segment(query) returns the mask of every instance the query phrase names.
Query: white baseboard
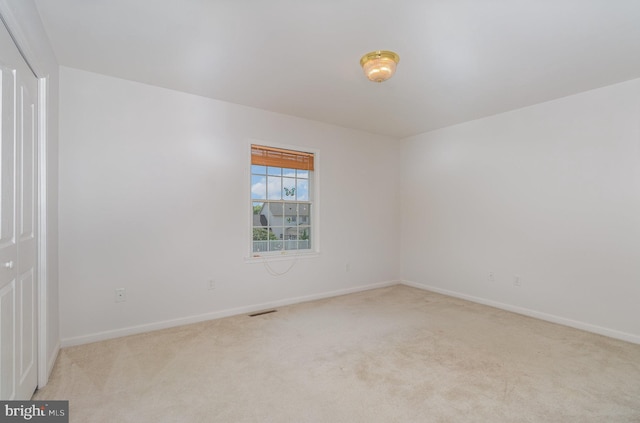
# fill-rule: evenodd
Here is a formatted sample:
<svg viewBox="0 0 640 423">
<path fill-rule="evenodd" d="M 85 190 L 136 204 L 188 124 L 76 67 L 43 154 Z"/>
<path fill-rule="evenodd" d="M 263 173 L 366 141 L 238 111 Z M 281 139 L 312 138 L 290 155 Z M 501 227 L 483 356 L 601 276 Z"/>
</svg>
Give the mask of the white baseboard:
<svg viewBox="0 0 640 423">
<path fill-rule="evenodd" d="M 63 347 L 67 347 L 95 342 L 137 334 L 195 323 L 254 312 L 273 308 L 354 293 L 364 291 L 397 285 L 401 282 L 396 280 L 365 285 L 339 290 L 263 303 L 228 309 L 197 315 L 129 327 L 85 335 L 62 339 L 61 343 Z"/>
<path fill-rule="evenodd" d="M 401 284 L 416 288 L 441 294 L 466 300 L 473 302 L 490 306 L 523 315 L 554 323 L 617 339 L 637 344 L 640 344 L 640 336 L 579 321 L 574 320 L 521 307 L 460 293 L 410 281 L 400 281 Z"/>
</svg>

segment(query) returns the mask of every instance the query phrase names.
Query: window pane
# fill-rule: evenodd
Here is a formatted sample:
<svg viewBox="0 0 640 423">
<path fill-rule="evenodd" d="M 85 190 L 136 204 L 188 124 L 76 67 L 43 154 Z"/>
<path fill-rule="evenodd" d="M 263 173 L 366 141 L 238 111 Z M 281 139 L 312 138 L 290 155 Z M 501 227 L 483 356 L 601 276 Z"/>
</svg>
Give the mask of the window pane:
<svg viewBox="0 0 640 423">
<path fill-rule="evenodd" d="M 266 217 L 269 226 L 282 226 L 282 202 L 269 202 L 265 207 L 263 213 Z"/>
<path fill-rule="evenodd" d="M 251 184 L 251 194 L 253 199 L 266 199 L 266 187 L 267 189 L 266 181 L 266 177 L 262 176 L 252 175 Z"/>
<path fill-rule="evenodd" d="M 252 247 L 253 252 L 264 252 L 268 251 L 269 247 L 270 232 L 269 232 L 268 228 L 258 227 L 254 227 L 252 231 L 253 233 L 253 249 Z"/>
<path fill-rule="evenodd" d="M 290 177 L 294 178 L 296 175 L 296 170 L 294 169 L 283 168 L 283 176 L 286 177 Z"/>
<path fill-rule="evenodd" d="M 303 178 L 308 179 L 309 173 L 309 171 L 305 170 L 297 170 L 297 177 L 299 178 Z"/>
<path fill-rule="evenodd" d="M 310 200 L 309 199 L 309 181 L 305 179 L 298 179 L 297 181 L 296 192 L 297 196 L 296 197 L 297 200 L 306 201 Z"/>
<path fill-rule="evenodd" d="M 261 202 L 253 202 L 252 205 L 253 227 L 260 227 L 267 226 L 266 216 L 262 213 L 264 208 L 266 213 L 266 208 L 264 207 L 265 203 Z"/>
<path fill-rule="evenodd" d="M 285 227 L 284 230 L 284 239 L 287 240 L 297 240 L 298 236 L 298 228 L 295 226 L 291 227 Z"/>
<path fill-rule="evenodd" d="M 282 240 L 283 238 L 284 227 L 283 204 L 282 202 L 271 202 L 269 204 L 268 221 L 270 228 L 272 236 L 269 238 L 272 240 Z"/>
<path fill-rule="evenodd" d="M 253 252 L 264 252 L 268 251 L 268 242 L 270 241 L 253 241 Z"/>
<path fill-rule="evenodd" d="M 311 225 L 310 216 L 310 205 L 305 203 L 303 203 L 298 205 L 298 224 L 301 225 Z"/>
<path fill-rule="evenodd" d="M 284 249 L 287 250 L 297 250 L 298 248 L 298 241 L 295 239 L 288 239 L 284 241 Z"/>
<path fill-rule="evenodd" d="M 268 176 L 268 180 L 267 197 L 269 199 L 275 199 L 277 200 L 282 199 L 282 178 L 280 177 Z"/>
<path fill-rule="evenodd" d="M 282 174 L 282 168 L 278 167 L 268 167 L 267 170 L 268 175 L 281 176 Z"/>
<path fill-rule="evenodd" d="M 279 251 L 283 250 L 284 242 L 281 240 L 277 240 L 273 241 L 269 241 L 269 250 L 272 251 Z"/>
<path fill-rule="evenodd" d="M 284 203 L 284 226 L 289 227 L 293 226 L 297 226 L 297 222 L 298 204 Z"/>
<path fill-rule="evenodd" d="M 309 227 L 298 227 L 298 249 L 310 249 L 311 247 L 311 228 Z"/>
<path fill-rule="evenodd" d="M 298 228 L 294 226 L 285 228 L 285 232 L 284 249 L 287 250 L 296 250 L 297 248 Z"/>
<path fill-rule="evenodd" d="M 282 198 L 286 200 L 295 200 L 296 198 L 296 179 L 294 178 L 282 178 L 283 192 L 283 196 Z"/>
<path fill-rule="evenodd" d="M 281 226 L 273 226 L 269 228 L 270 231 L 269 240 L 282 240 L 283 238 L 284 228 Z"/>
<path fill-rule="evenodd" d="M 270 234 L 268 228 L 257 227 L 253 227 L 253 241 L 265 241 L 269 240 L 270 236 Z"/>
<path fill-rule="evenodd" d="M 254 174 L 266 175 L 266 166 L 256 165 L 252 165 L 251 168 L 251 173 Z"/>
</svg>

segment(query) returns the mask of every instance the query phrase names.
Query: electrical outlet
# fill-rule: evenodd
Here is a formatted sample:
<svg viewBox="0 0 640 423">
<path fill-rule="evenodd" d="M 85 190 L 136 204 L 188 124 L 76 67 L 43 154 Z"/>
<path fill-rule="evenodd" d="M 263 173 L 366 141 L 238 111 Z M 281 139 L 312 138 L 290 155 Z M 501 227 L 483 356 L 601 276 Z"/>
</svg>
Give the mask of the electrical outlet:
<svg viewBox="0 0 640 423">
<path fill-rule="evenodd" d="M 125 288 L 119 288 L 115 290 L 115 301 L 116 303 L 121 302 L 125 302 L 126 300 L 126 292 Z"/>
<path fill-rule="evenodd" d="M 520 276 L 516 275 L 515 274 L 513 282 L 514 286 L 520 287 L 522 285 L 522 281 Z"/>
<path fill-rule="evenodd" d="M 489 272 L 488 277 L 488 281 L 490 282 L 494 282 L 495 280 L 495 276 L 493 272 Z"/>
<path fill-rule="evenodd" d="M 216 285 L 215 280 L 209 280 L 208 283 L 208 289 L 210 290 L 214 290 L 216 289 Z"/>
</svg>

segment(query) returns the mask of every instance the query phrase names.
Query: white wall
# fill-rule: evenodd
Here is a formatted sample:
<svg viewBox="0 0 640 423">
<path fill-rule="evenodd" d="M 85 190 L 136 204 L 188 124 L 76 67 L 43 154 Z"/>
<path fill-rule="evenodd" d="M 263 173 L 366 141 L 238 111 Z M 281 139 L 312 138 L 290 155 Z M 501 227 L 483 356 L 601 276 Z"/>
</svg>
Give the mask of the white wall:
<svg viewBox="0 0 640 423">
<path fill-rule="evenodd" d="M 45 332 L 45 357 L 39 357 L 39 387 L 45 386 L 60 346 L 58 272 L 58 105 L 59 99 L 58 66 L 55 56 L 44 29 L 37 9 L 32 0 L 13 1 L 9 0 L 0 0 L 0 12 L 26 59 L 40 80 L 46 80 L 46 104 L 47 114 L 44 122 L 39 122 L 41 131 L 46 135 L 44 165 L 46 169 L 46 205 L 46 224 L 40 227 L 41 236 L 46 237 L 46 256 L 40 258 L 45 267 L 44 286 L 40 287 L 45 300 L 40 309 L 45 311 L 45 325 L 39 329 Z"/>
<path fill-rule="evenodd" d="M 61 71 L 60 224 L 61 331 L 65 346 L 353 290 L 401 279 L 407 283 L 640 343 L 640 283 L 640 80 L 635 80 L 409 138 L 401 141 L 63 67 Z M 321 218 L 321 256 L 299 261 L 287 275 L 274 279 L 261 264 L 246 263 L 248 228 L 247 168 L 248 145 L 251 140 L 307 147 L 320 150 Z M 114 288 L 127 288 L 127 303 L 114 303 Z M 218 282 L 215 291 L 206 290 L 209 278 Z M 275 270 L 287 269 L 289 262 L 275 262 Z M 521 277 L 521 287 L 513 286 L 514 275 Z"/>
<path fill-rule="evenodd" d="M 62 67 L 60 114 L 60 256 L 61 328 L 64 346 L 258 308 L 263 304 L 276 304 L 367 287 L 396 280 L 398 274 L 399 228 L 399 222 L 398 191 L 399 144 L 390 138 L 355 131 L 73 69 Z M 245 263 L 249 247 L 248 147 L 251 140 L 319 149 L 321 256 L 299 260 L 289 273 L 279 278 L 271 277 L 262 264 Z M 114 303 L 114 289 L 127 288 L 127 302 Z M 288 268 L 289 261 L 271 263 L 276 272 Z M 218 282 L 215 291 L 206 290 L 209 278 Z"/>
<path fill-rule="evenodd" d="M 640 343 L 640 79 L 626 82 L 405 139 L 402 144 L 402 203 L 401 278 L 410 283 Z M 521 287 L 513 286 L 514 275 L 521 276 Z M 487 280 L 490 272 L 494 273 L 494 281 Z"/>
</svg>

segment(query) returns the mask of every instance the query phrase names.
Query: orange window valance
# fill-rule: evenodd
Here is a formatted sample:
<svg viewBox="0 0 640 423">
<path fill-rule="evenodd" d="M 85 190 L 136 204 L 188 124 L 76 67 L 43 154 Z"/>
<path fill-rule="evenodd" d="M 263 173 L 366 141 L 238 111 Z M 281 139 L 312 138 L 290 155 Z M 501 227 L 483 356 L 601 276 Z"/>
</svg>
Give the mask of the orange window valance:
<svg viewBox="0 0 640 423">
<path fill-rule="evenodd" d="M 251 145 L 251 165 L 257 165 L 277 167 L 314 171 L 314 154 L 312 153 L 277 148 L 257 145 Z"/>
</svg>

